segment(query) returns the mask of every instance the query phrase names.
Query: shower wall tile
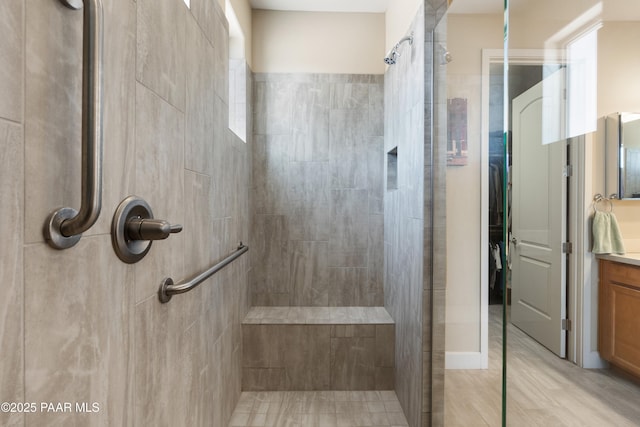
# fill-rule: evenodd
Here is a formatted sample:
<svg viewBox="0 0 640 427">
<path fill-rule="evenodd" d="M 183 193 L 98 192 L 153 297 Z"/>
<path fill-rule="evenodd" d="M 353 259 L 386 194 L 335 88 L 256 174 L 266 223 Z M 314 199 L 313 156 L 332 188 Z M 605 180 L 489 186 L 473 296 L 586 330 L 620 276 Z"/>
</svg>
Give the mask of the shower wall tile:
<svg viewBox="0 0 640 427">
<path fill-rule="evenodd" d="M 225 16 L 224 12 L 221 7 L 216 6 L 216 19 L 217 23 L 215 29 L 215 41 L 213 46 L 216 54 L 216 61 L 214 69 L 216 95 L 227 104 L 229 104 L 229 25 Z"/>
<path fill-rule="evenodd" d="M 375 390 L 375 338 L 357 337 L 349 338 L 331 338 L 331 363 L 332 367 L 331 376 L 331 390 Z"/>
<path fill-rule="evenodd" d="M 240 159 L 236 155 L 237 150 L 234 151 L 234 148 L 245 146 L 245 144 L 232 137 L 233 133 L 228 128 L 228 105 L 223 102 L 217 95 L 212 100 L 214 111 L 213 154 L 211 162 L 213 164 L 212 181 L 212 189 L 214 196 L 212 199 L 212 213 L 215 218 L 220 218 L 238 215 L 238 212 L 234 212 L 234 199 L 233 186 L 241 184 L 236 181 L 241 174 L 230 174 L 230 171 L 241 172 L 239 166 L 234 163 Z"/>
<path fill-rule="evenodd" d="M 363 83 L 335 83 L 331 85 L 331 109 L 338 109 L 368 108 L 369 104 L 369 84 Z"/>
<path fill-rule="evenodd" d="M 296 241 L 328 241 L 330 235 L 331 209 L 328 204 L 320 204 L 315 201 L 308 203 L 302 200 L 291 201 L 291 209 L 288 217 L 288 229 L 291 240 Z"/>
<path fill-rule="evenodd" d="M 368 208 L 368 190 L 341 190 L 331 190 L 332 206 L 331 243 L 339 244 L 346 248 L 366 248 L 368 244 L 368 216 L 362 214 L 367 212 Z"/>
<path fill-rule="evenodd" d="M 185 111 L 185 36 L 186 8 L 185 3 L 177 0 L 137 0 L 137 67 L 136 74 L 137 80 L 152 90 L 181 111 Z"/>
<path fill-rule="evenodd" d="M 260 241 L 267 236 L 255 235 L 258 240 L 252 282 L 252 304 L 320 305 L 348 305 L 358 300 L 369 305 L 382 302 L 382 282 L 368 281 L 370 233 L 368 211 L 382 215 L 384 142 L 382 136 L 367 137 L 370 105 L 376 105 L 369 97 L 370 87 L 374 85 L 382 92 L 382 76 L 307 74 L 258 74 L 256 78 L 254 104 L 253 196 L 254 208 L 253 220 L 254 228 L 263 226 L 264 215 L 275 215 L 279 217 L 278 233 L 288 249 L 285 255 L 282 243 L 273 248 L 297 268 L 282 271 L 282 261 L 266 256 L 266 249 L 272 246 Z M 332 296 L 324 285 L 320 292 L 314 288 L 311 296 L 307 275 L 318 268 L 312 258 L 296 255 L 295 247 L 309 247 L 310 242 L 324 252 L 320 277 L 328 278 L 331 267 L 358 267 L 363 269 L 366 284 L 356 286 L 358 296 L 342 301 Z M 266 285 L 264 277 L 278 277 Z M 375 290 L 368 285 L 379 286 Z M 305 272 L 303 276 L 294 272 Z"/>
<path fill-rule="evenodd" d="M 25 228 L 25 243 L 43 242 L 42 229 L 45 219 L 50 212 L 58 207 L 67 206 L 78 208 L 80 204 L 81 142 L 81 115 L 82 13 L 74 13 L 57 2 L 39 2 L 32 0 L 26 2 L 26 39 L 25 102 Z"/>
<path fill-rule="evenodd" d="M 331 338 L 331 326 L 327 325 L 243 325 L 243 390 L 250 391 L 265 390 L 265 381 L 272 390 L 329 390 L 330 355 L 329 351 Z M 257 369 L 269 371 L 256 373 Z M 306 351 L 295 351 L 302 348 Z"/>
<path fill-rule="evenodd" d="M 369 214 L 384 214 L 384 192 L 385 188 L 384 171 L 386 159 L 386 155 L 384 149 L 384 136 L 373 137 L 368 138 L 367 161 L 367 170 L 369 197 Z"/>
<path fill-rule="evenodd" d="M 110 36 L 104 38 L 104 57 L 109 59 L 104 61 L 103 150 L 103 210 L 97 222 L 86 234 L 109 234 L 114 209 L 126 196 L 133 194 L 135 175 L 135 98 L 136 82 L 135 78 L 136 50 L 136 13 L 135 4 L 129 0 L 115 0 L 103 3 L 104 19 L 104 32 Z"/>
<path fill-rule="evenodd" d="M 292 127 L 293 111 L 292 94 L 293 84 L 289 82 L 273 81 L 256 81 L 255 87 L 254 132 L 255 135 L 290 135 Z"/>
<path fill-rule="evenodd" d="M 184 206 L 185 224 L 191 225 L 182 231 L 190 247 L 198 248 L 196 251 L 188 251 L 184 253 L 184 266 L 186 273 L 206 270 L 214 258 L 212 254 L 214 246 L 214 239 L 223 239 L 223 243 L 227 243 L 224 238 L 228 231 L 224 220 L 213 220 L 210 212 L 211 180 L 209 176 L 195 173 L 190 171 L 184 171 Z"/>
<path fill-rule="evenodd" d="M 23 359 L 24 355 L 24 332 L 22 320 L 23 304 L 23 224 L 22 208 L 24 201 L 24 159 L 23 155 L 24 139 L 22 126 L 0 119 L 0 144 L 3 148 L 3 153 L 0 157 L 0 198 L 3 202 L 0 206 L 0 214 L 6 226 L 0 230 L 0 238 L 3 242 L 3 255 L 0 261 L 0 279 L 5 285 L 5 292 L 0 304 L 0 348 L 12 350 L 3 352 L 2 364 L 0 364 L 0 376 L 3 380 L 0 390 L 0 402 L 21 402 L 24 397 Z M 23 414 L 0 413 L 0 424 L 8 426 L 23 426 Z"/>
<path fill-rule="evenodd" d="M 215 115 L 214 111 L 215 105 L 212 101 L 215 97 L 214 78 L 211 73 L 215 63 L 214 48 L 204 35 L 191 15 L 187 13 L 186 24 L 187 39 L 193 41 L 186 46 L 186 66 L 190 71 L 186 77 L 185 142 L 185 167 L 192 171 L 212 175 L 213 171 L 213 152 L 215 141 L 213 137 L 215 128 L 219 128 L 215 122 Z"/>
<path fill-rule="evenodd" d="M 377 294 L 375 300 L 377 305 L 384 306 L 383 292 L 384 282 L 384 219 L 383 215 L 369 215 L 369 235 L 368 254 L 367 258 L 368 264 L 368 288 Z"/>
<path fill-rule="evenodd" d="M 183 207 L 184 187 L 184 114 L 142 85 L 138 83 L 136 93 L 136 185 L 135 192 L 137 196 L 141 197 L 152 207 L 155 218 L 165 219 L 173 223 L 184 224 L 185 214 Z M 177 233 L 166 240 L 153 242 L 153 248 L 149 253 L 138 265 L 145 267 L 136 270 L 136 301 L 140 301 L 156 293 L 160 282 L 164 277 L 183 276 L 185 272 L 182 261 L 174 253 L 182 253 L 186 240 L 183 233 Z"/>
<path fill-rule="evenodd" d="M 256 134 L 254 142 L 253 151 L 254 182 L 254 205 L 256 214 L 285 214 L 288 210 L 287 202 L 288 182 L 289 152 L 291 137 L 287 135 L 272 135 L 264 136 Z"/>
<path fill-rule="evenodd" d="M 265 318 L 260 320 L 261 324 L 243 324 L 243 389 L 249 391 L 274 390 L 379 390 L 393 387 L 393 372 L 394 324 L 361 324 L 305 324 L 277 323 Z"/>
<path fill-rule="evenodd" d="M 330 298 L 329 282 L 330 278 L 329 272 L 327 268 L 328 260 L 328 246 L 326 242 L 316 242 L 294 241 L 290 243 L 290 257 L 289 276 L 294 286 L 291 286 L 291 294 L 290 305 L 295 306 L 327 306 Z"/>
<path fill-rule="evenodd" d="M 44 244 L 41 229 L 47 213 L 58 206 L 80 206 L 82 13 L 66 8 L 58 2 L 8 1 L 0 5 L 0 32 L 9 43 L 0 48 L 0 93 L 0 141 L 5 149 L 0 170 L 3 218 L 16 225 L 0 232 L 16 251 L 1 259 L 0 274 L 10 286 L 0 307 L 0 347 L 13 349 L 2 358 L 0 375 L 3 379 L 0 395 L 3 401 L 94 402 L 100 405 L 100 413 L 30 414 L 10 417 L 0 413 L 0 424 L 12 426 L 33 425 L 155 425 L 226 426 L 242 390 L 241 323 L 249 308 L 250 251 L 190 293 L 174 297 L 168 305 L 159 304 L 156 293 L 163 277 L 181 280 L 231 252 L 241 239 L 254 249 L 250 236 L 252 176 L 251 136 L 246 144 L 228 132 L 227 25 L 217 1 L 191 1 L 196 8 L 189 13 L 181 0 L 113 0 L 103 5 L 105 37 L 104 104 L 103 210 L 98 221 L 73 248 L 58 252 Z M 121 262 L 112 251 L 110 229 L 113 210 L 122 199 L 134 193 L 151 204 L 155 217 L 184 225 L 184 232 L 154 243 L 147 257 L 133 266 Z M 249 69 L 245 106 L 252 108 L 252 76 Z M 12 73 L 12 86 L 5 89 L 6 72 Z M 300 277 L 315 277 L 298 267 Z M 290 260 L 285 257 L 284 270 L 289 272 Z M 194 144 L 186 149 L 185 138 Z"/>
<path fill-rule="evenodd" d="M 430 272 L 423 267 L 431 264 L 431 233 L 430 210 L 432 205 L 430 186 L 425 184 L 425 179 L 430 173 L 431 159 L 426 157 L 430 151 L 430 130 L 426 128 L 427 107 L 430 97 L 429 81 L 430 59 L 424 55 L 430 48 L 425 39 L 426 25 L 424 6 L 419 9 L 409 30 L 414 32 L 414 41 L 395 66 L 386 69 L 382 112 L 378 103 L 383 94 L 370 90 L 371 120 L 384 116 L 384 154 L 397 146 L 397 189 L 385 189 L 386 170 L 382 179 L 384 199 L 384 254 L 373 253 L 369 255 L 384 260 L 384 270 L 378 277 L 384 277 L 384 305 L 396 322 L 395 339 L 395 389 L 409 424 L 413 426 L 421 426 L 426 417 L 423 402 L 430 390 L 430 382 L 425 369 L 431 366 L 430 345 L 431 323 L 425 321 L 431 317 L 430 306 L 422 306 L 429 291 L 425 289 L 425 283 L 431 280 Z M 380 222 L 380 218 L 369 216 L 370 221 Z M 370 239 L 376 239 L 379 235 L 372 235 Z M 380 161 L 374 157 L 372 163 Z"/>
<path fill-rule="evenodd" d="M 23 71 L 24 57 L 24 0 L 10 0 L 0 3 L 0 38 L 3 42 L 0 46 L 0 83 L 0 117 L 19 122 L 23 122 L 23 101 L 24 75 Z"/>
<path fill-rule="evenodd" d="M 372 303 L 371 292 L 368 286 L 367 273 L 367 268 L 329 268 L 329 306 L 370 306 L 377 305 Z"/>
<path fill-rule="evenodd" d="M 207 407 L 196 406 L 201 398 L 212 394 L 206 393 L 207 381 L 210 381 L 207 359 L 209 347 L 206 340 L 201 340 L 200 321 L 185 330 L 179 322 L 174 322 L 176 314 L 159 304 L 152 298 L 135 306 L 135 316 L 136 353 L 135 362 L 135 425 L 147 425 L 166 426 L 187 424 L 195 426 L 200 412 Z M 166 405 L 170 400 L 172 405 Z M 185 352 L 186 347 L 191 351 Z"/>
<path fill-rule="evenodd" d="M 299 161 L 329 161 L 329 115 L 330 85 L 327 78 L 325 82 L 302 84 L 296 85 L 292 92 L 293 112 L 292 126 L 293 148 L 292 160 Z"/>
<path fill-rule="evenodd" d="M 337 243 L 329 242 L 329 267 L 368 267 L 368 248 L 363 247 L 361 248 L 357 248 L 347 243 Z"/>
<path fill-rule="evenodd" d="M 190 11 L 193 16 L 202 30 L 205 36 L 213 44 L 218 42 L 216 35 L 219 33 L 217 28 L 222 22 L 218 19 L 219 13 L 216 9 L 222 9 L 218 1 L 202 0 L 190 0 Z"/>
<path fill-rule="evenodd" d="M 290 201 L 299 201 L 310 207 L 318 207 L 327 206 L 330 202 L 331 194 L 329 184 L 329 166 L 327 162 L 305 162 L 291 161 L 287 166 L 289 176 L 287 177 L 288 189 L 287 199 Z"/>
<path fill-rule="evenodd" d="M 53 250 L 43 243 L 25 246 L 24 328 L 25 332 L 25 402 L 97 402 L 100 406 L 100 413 L 57 413 L 55 420 L 60 425 L 131 425 L 133 413 L 133 388 L 132 379 L 133 335 L 131 318 L 133 306 L 132 267 L 120 262 L 114 262 L 110 236 L 84 236 L 75 247 L 66 251 Z M 51 413 L 37 412 L 26 415 L 26 425 L 51 425 Z"/>
<path fill-rule="evenodd" d="M 384 136 L 384 88 L 379 85 L 369 85 L 368 127 L 369 131 L 368 136 Z"/>
</svg>

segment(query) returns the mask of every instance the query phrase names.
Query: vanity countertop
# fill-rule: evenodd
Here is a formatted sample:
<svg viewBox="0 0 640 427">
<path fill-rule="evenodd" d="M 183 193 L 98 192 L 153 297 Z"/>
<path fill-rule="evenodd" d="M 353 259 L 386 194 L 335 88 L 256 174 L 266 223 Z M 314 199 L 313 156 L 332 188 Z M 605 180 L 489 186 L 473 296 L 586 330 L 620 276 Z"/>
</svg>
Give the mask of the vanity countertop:
<svg viewBox="0 0 640 427">
<path fill-rule="evenodd" d="M 600 259 L 623 263 L 638 266 L 640 266 L 640 252 L 630 252 L 623 255 L 613 254 L 599 254 L 595 256 Z"/>
</svg>

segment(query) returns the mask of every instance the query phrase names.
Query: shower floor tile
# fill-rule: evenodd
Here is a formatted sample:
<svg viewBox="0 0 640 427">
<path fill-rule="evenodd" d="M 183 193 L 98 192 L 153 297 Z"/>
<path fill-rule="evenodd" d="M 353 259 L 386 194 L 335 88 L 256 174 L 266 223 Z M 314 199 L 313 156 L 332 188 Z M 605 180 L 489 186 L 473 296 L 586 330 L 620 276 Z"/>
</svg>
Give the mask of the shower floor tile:
<svg viewBox="0 0 640 427">
<path fill-rule="evenodd" d="M 275 391 L 273 392 L 243 392 L 232 416 L 228 427 L 359 427 L 363 426 L 374 427 L 392 427 L 409 426 L 394 391 Z"/>
</svg>

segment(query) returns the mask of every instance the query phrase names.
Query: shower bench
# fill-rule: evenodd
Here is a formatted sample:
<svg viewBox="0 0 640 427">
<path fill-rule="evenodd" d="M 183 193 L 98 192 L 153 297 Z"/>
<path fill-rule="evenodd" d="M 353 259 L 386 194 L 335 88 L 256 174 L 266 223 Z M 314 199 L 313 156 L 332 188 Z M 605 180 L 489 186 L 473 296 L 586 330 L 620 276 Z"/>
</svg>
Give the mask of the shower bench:
<svg viewBox="0 0 640 427">
<path fill-rule="evenodd" d="M 394 321 L 384 307 L 252 307 L 242 323 L 243 342 L 242 385 L 244 391 L 323 390 L 394 390 L 395 332 Z"/>
</svg>

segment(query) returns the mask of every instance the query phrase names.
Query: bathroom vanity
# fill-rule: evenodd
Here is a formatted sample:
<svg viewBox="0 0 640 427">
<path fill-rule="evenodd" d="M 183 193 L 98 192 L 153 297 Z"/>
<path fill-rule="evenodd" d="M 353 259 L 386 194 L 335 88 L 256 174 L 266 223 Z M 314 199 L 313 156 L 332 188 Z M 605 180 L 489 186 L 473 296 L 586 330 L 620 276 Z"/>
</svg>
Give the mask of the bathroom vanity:
<svg viewBox="0 0 640 427">
<path fill-rule="evenodd" d="M 614 365 L 635 376 L 640 378 L 640 252 L 623 255 L 599 255 L 599 322 L 598 339 L 600 356 Z"/>
</svg>

